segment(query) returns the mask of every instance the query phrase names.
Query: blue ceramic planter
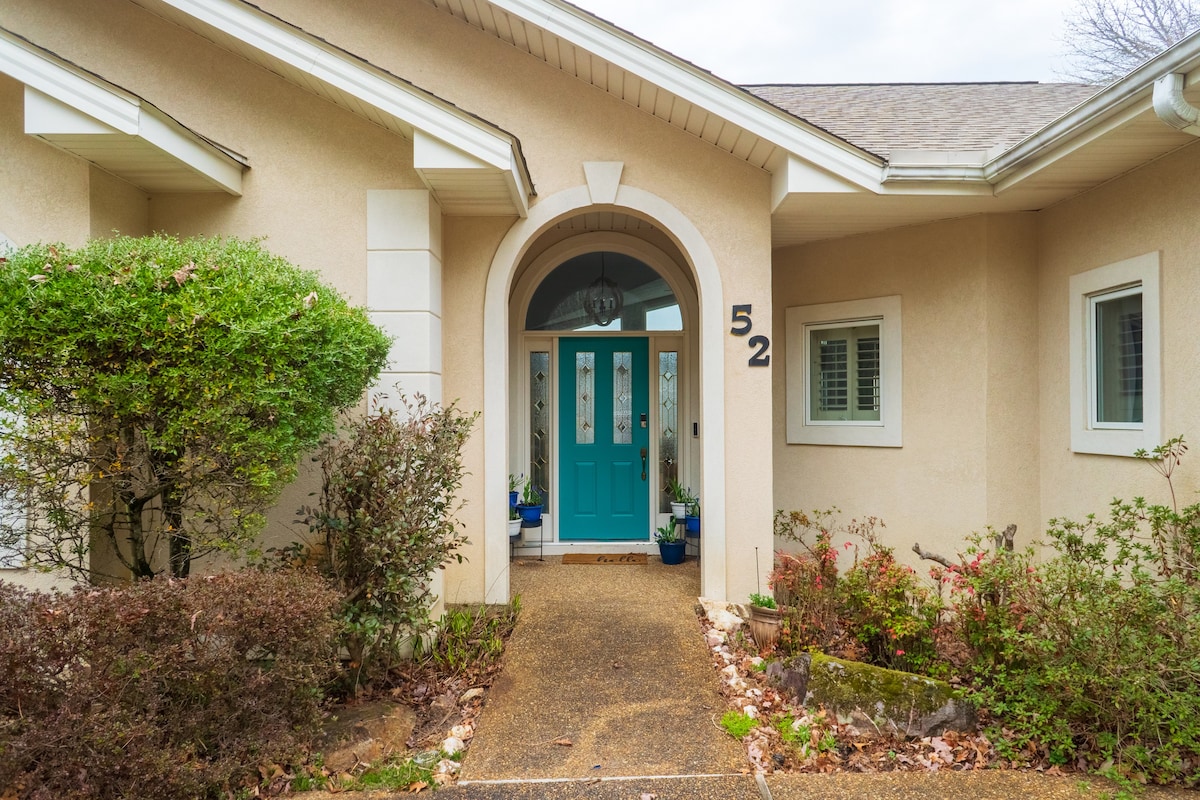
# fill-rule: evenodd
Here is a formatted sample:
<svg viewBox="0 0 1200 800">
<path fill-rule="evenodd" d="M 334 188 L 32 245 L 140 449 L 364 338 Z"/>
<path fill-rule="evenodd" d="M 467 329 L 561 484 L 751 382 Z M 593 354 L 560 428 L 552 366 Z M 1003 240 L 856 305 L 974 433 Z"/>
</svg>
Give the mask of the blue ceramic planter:
<svg viewBox="0 0 1200 800">
<path fill-rule="evenodd" d="M 535 505 L 528 505 L 517 503 L 516 509 L 521 519 L 521 528 L 527 528 L 540 527 L 542 514 L 543 505 L 539 504 Z"/>
<path fill-rule="evenodd" d="M 681 541 L 675 542 L 659 542 L 660 556 L 664 565 L 675 565 L 683 563 L 685 554 L 685 542 Z"/>
<path fill-rule="evenodd" d="M 692 534 L 698 534 L 700 531 L 700 517 L 696 516 L 688 515 L 685 520 L 685 532 Z"/>
</svg>

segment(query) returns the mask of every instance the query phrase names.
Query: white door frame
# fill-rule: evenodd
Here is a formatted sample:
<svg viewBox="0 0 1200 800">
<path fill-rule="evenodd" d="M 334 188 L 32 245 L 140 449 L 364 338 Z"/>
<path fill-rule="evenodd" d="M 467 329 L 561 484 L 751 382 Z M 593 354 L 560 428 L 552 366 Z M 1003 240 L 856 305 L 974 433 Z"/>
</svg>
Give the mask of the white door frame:
<svg viewBox="0 0 1200 800">
<path fill-rule="evenodd" d="M 723 298 L 719 269 L 710 247 L 691 220 L 671 203 L 643 189 L 620 184 L 613 204 L 594 205 L 589 185 L 580 185 L 539 200 L 507 233 L 494 255 L 486 283 L 484 313 L 484 548 L 485 603 L 504 603 L 510 599 L 506 495 L 509 457 L 510 403 L 511 296 L 516 272 L 530 246 L 555 224 L 584 210 L 626 211 L 651 221 L 672 238 L 694 271 L 699 307 L 698 323 L 701 437 L 701 476 L 703 492 L 705 556 L 701 564 L 701 594 L 717 599 L 726 599 L 726 502 L 723 476 L 725 445 Z"/>
</svg>

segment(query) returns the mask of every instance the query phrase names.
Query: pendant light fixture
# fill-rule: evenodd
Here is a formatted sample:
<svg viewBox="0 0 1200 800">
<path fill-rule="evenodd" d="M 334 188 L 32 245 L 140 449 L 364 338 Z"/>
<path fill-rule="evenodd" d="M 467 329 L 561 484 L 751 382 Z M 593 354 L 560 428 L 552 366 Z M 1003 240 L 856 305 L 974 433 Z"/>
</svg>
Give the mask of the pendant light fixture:
<svg viewBox="0 0 1200 800">
<path fill-rule="evenodd" d="M 600 276 L 587 287 L 584 297 L 584 309 L 589 320 L 598 326 L 606 327 L 620 316 L 623 306 L 623 293 L 615 282 L 606 277 L 605 268 L 604 252 L 600 252 L 601 270 Z"/>
</svg>

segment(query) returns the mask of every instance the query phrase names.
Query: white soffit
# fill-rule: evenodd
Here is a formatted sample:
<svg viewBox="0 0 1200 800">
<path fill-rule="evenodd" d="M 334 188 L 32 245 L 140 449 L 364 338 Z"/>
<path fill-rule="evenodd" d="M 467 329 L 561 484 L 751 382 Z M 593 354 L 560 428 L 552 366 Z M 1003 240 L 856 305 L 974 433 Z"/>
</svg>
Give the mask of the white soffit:
<svg viewBox="0 0 1200 800">
<path fill-rule="evenodd" d="M 414 142 L 414 166 L 448 215 L 526 215 L 533 190 L 517 140 L 512 135 L 350 53 L 240 0 L 134 0 L 138 5 L 201 36 L 307 90 Z"/>
<path fill-rule="evenodd" d="M 223 191 L 240 196 L 245 162 L 234 154 L 191 131 L 139 97 L 109 83 L 7 31 L 0 28 L 0 71 L 25 84 L 25 133 L 78 156 L 148 192 L 206 192 Z"/>
<path fill-rule="evenodd" d="M 779 163 L 782 154 L 793 153 L 860 191 L 878 191 L 882 175 L 883 160 L 827 132 L 762 101 L 747 92 L 608 23 L 558 0 L 425 0 L 431 4 L 585 82 L 615 96 L 755 166 L 770 170 L 769 163 Z"/>
</svg>

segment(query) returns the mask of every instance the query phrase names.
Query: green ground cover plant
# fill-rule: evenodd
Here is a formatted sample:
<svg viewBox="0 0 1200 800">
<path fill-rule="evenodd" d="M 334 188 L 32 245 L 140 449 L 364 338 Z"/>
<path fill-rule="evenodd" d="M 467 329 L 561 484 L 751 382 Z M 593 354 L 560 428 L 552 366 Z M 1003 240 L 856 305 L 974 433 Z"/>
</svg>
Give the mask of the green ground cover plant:
<svg viewBox="0 0 1200 800">
<path fill-rule="evenodd" d="M 752 731 L 758 724 L 757 720 L 740 711 L 730 710 L 724 713 L 720 721 L 721 726 L 730 736 L 740 740 Z"/>
</svg>

